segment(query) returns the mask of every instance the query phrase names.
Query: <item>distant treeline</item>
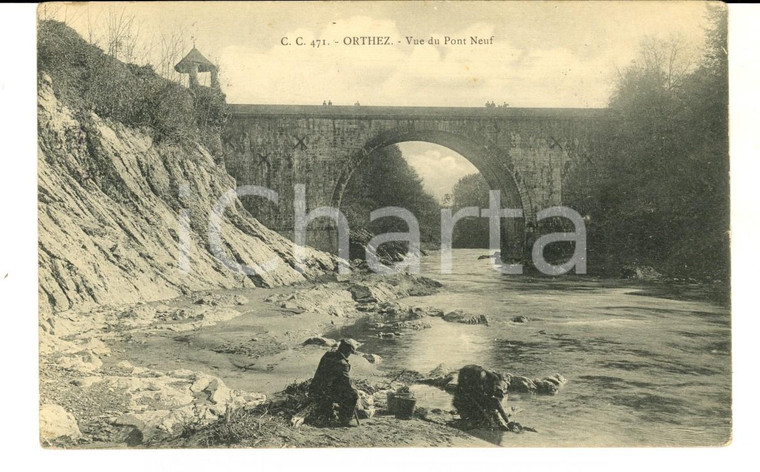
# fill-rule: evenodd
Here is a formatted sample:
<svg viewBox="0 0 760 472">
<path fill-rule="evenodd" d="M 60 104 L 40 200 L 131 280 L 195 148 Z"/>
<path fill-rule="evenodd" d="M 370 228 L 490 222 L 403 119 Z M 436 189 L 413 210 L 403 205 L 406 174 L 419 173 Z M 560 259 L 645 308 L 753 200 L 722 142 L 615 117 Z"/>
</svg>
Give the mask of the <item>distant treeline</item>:
<svg viewBox="0 0 760 472">
<path fill-rule="evenodd" d="M 638 59 L 621 73 L 609 105 L 616 118 L 608 129 L 604 153 L 580 164 L 567 179 L 565 204 L 590 217 L 588 224 L 589 269 L 608 274 L 618 273 L 626 267 L 648 266 L 669 277 L 706 280 L 728 280 L 730 267 L 729 210 L 728 101 L 727 17 L 725 6 L 719 5 L 708 9 L 710 23 L 705 50 L 700 57 L 690 56 L 682 43 L 677 40 L 650 40 L 643 44 Z"/>
<path fill-rule="evenodd" d="M 489 194 L 490 188 L 484 177 L 480 174 L 471 174 L 460 179 L 449 194 L 444 197 L 444 205 L 452 207 L 452 213 L 456 213 L 460 209 L 468 207 L 489 208 Z M 452 246 L 456 248 L 489 248 L 489 219 L 478 217 L 466 217 L 458 222 L 454 227 L 452 238 Z"/>
</svg>

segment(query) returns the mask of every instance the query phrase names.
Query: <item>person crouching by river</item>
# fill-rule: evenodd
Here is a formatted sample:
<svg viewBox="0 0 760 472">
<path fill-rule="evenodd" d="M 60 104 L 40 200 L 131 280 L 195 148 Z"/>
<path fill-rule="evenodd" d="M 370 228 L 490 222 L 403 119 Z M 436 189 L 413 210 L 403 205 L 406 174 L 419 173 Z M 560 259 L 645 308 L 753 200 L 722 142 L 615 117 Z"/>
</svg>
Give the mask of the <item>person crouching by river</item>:
<svg viewBox="0 0 760 472">
<path fill-rule="evenodd" d="M 317 414 L 329 420 L 335 418 L 334 404 L 338 404 L 337 415 L 338 422 L 342 426 L 351 426 L 359 396 L 357 390 L 352 386 L 349 373 L 351 367 L 348 359 L 351 354 L 356 354 L 360 344 L 352 339 L 343 339 L 336 350 L 325 353 L 321 359 L 315 374 L 309 387 L 309 397 L 317 404 Z"/>
<path fill-rule="evenodd" d="M 467 365 L 460 369 L 458 376 L 458 382 L 453 401 L 453 405 L 457 410 L 461 418 L 472 428 L 483 428 L 505 430 L 513 430 L 514 423 L 510 422 L 509 414 L 504 410 L 502 403 L 506 396 L 509 383 L 501 374 L 485 369 L 478 365 Z"/>
</svg>

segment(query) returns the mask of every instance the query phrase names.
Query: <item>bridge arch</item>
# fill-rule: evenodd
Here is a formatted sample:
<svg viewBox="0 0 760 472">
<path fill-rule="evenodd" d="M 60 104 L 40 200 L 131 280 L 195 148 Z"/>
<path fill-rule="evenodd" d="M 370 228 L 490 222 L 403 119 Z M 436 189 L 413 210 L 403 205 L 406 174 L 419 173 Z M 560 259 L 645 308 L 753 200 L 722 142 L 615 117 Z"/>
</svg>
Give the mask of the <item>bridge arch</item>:
<svg viewBox="0 0 760 472">
<path fill-rule="evenodd" d="M 564 204 L 567 171 L 602 144 L 600 131 L 611 117 L 604 109 L 488 108 L 267 105 L 232 104 L 230 118 L 223 133 L 224 165 L 239 185 L 262 185 L 279 192 L 279 205 L 262 205 L 259 200 L 243 200 L 243 205 L 266 226 L 289 238 L 294 238 L 294 213 L 281 210 L 292 208 L 295 201 L 294 184 L 305 183 L 309 209 L 325 206 L 340 207 L 345 189 L 355 169 L 376 148 L 407 141 L 420 141 L 434 143 L 457 151 L 476 166 L 491 188 L 501 190 L 503 207 L 522 208 L 524 216 L 521 226 L 536 222 L 536 210 Z M 335 229 L 330 227 L 330 219 L 321 218 L 309 225 L 307 242 L 315 247 L 328 251 L 335 250 Z M 512 231 L 511 243 L 517 243 L 515 235 L 524 235 L 524 231 Z"/>
<path fill-rule="evenodd" d="M 523 218 L 502 220 L 501 245 L 502 259 L 507 260 L 520 260 L 523 254 L 525 223 L 533 221 L 535 216 L 534 208 L 524 182 L 512 165 L 507 152 L 488 142 L 484 137 L 476 135 L 464 136 L 464 134 L 434 129 L 420 129 L 394 128 L 377 133 L 367 140 L 359 150 L 353 153 L 343 167 L 333 189 L 331 207 L 340 209 L 347 186 L 356 169 L 378 149 L 403 142 L 418 141 L 440 145 L 459 153 L 474 165 L 485 179 L 491 189 L 501 191 L 501 208 L 520 208 L 523 212 Z"/>
</svg>

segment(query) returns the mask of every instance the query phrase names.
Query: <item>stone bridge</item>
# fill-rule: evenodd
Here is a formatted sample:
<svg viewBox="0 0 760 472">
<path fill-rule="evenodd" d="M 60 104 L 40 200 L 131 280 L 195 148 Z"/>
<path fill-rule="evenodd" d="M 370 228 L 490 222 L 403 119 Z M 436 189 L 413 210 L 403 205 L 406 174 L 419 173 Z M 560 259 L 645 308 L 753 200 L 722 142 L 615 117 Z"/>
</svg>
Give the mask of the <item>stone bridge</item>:
<svg viewBox="0 0 760 472">
<path fill-rule="evenodd" d="M 307 210 L 322 206 L 340 207 L 346 185 L 356 167 L 376 149 L 406 141 L 423 141 L 445 146 L 467 158 L 481 173 L 492 189 L 500 189 L 502 208 L 521 208 L 525 217 L 521 220 L 505 220 L 502 248 L 510 253 L 521 253 L 526 223 L 534 221 L 536 212 L 542 209 L 563 204 L 563 190 L 566 173 L 580 159 L 589 158 L 595 151 L 601 126 L 608 118 L 605 109 L 402 107 L 250 105 L 231 105 L 231 116 L 222 138 L 227 169 L 240 185 L 259 185 L 275 190 L 279 195 L 279 206 L 258 197 L 243 198 L 245 207 L 269 227 L 289 237 L 293 235 L 293 201 L 295 184 L 305 184 Z M 335 241 L 334 228 L 330 220 L 323 218 L 310 223 L 308 243 L 323 249 L 334 250 Z"/>
</svg>

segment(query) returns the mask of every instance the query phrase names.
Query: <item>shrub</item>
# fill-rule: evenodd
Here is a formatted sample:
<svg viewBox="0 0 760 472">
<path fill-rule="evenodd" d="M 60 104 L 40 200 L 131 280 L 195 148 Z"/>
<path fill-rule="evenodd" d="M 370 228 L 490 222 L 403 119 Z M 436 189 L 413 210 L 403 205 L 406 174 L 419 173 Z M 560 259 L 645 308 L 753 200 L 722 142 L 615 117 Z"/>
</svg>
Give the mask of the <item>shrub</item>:
<svg viewBox="0 0 760 472">
<path fill-rule="evenodd" d="M 150 65 L 144 66 L 122 63 L 84 40 L 73 30 L 63 23 L 48 20 L 40 22 L 38 30 L 38 69 L 52 76 L 56 96 L 76 111 L 92 111 L 104 118 L 110 118 L 130 126 L 148 128 L 156 141 L 168 140 L 174 142 L 201 140 L 213 154 L 219 155 L 218 135 L 227 117 L 227 107 L 224 94 L 219 90 L 203 87 L 191 90 L 158 75 Z"/>
</svg>

